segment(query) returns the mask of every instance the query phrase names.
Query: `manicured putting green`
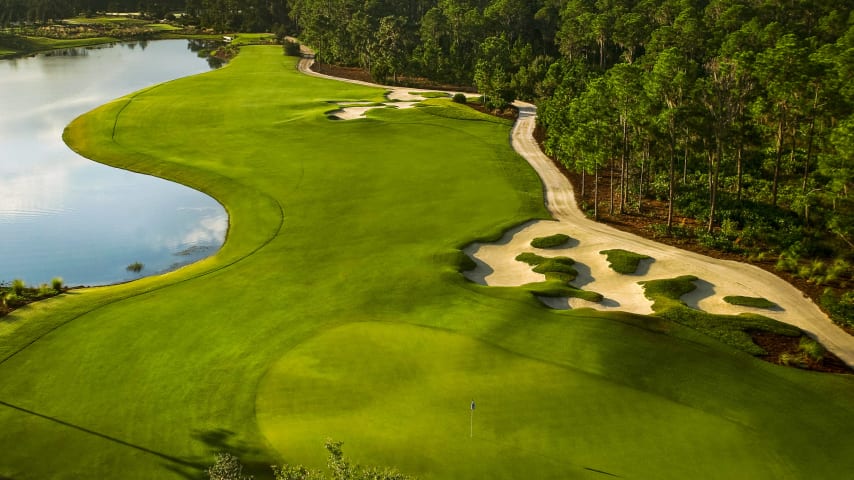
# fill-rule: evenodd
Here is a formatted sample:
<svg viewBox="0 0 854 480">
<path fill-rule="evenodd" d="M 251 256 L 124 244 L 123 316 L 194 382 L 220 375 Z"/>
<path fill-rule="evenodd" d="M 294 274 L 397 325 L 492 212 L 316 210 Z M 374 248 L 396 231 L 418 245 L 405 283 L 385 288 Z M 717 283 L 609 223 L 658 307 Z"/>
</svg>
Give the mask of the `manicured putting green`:
<svg viewBox="0 0 854 480">
<path fill-rule="evenodd" d="M 256 403 L 260 427 L 274 447 L 288 457 L 322 467 L 324 460 L 323 443 L 326 438 L 343 439 L 354 461 L 395 465 L 405 472 L 416 473 L 427 479 L 544 478 L 599 478 L 593 470 L 629 478 L 689 478 L 703 472 L 715 472 L 714 478 L 768 478 L 768 468 L 779 468 L 779 460 L 759 435 L 727 419 L 595 376 L 517 355 L 477 340 L 440 330 L 397 324 L 368 322 L 351 324 L 328 330 L 294 348 L 273 365 L 260 384 Z M 477 405 L 471 422 L 469 404 L 473 398 Z M 708 436 L 697 436 L 698 431 L 716 432 Z"/>
</svg>

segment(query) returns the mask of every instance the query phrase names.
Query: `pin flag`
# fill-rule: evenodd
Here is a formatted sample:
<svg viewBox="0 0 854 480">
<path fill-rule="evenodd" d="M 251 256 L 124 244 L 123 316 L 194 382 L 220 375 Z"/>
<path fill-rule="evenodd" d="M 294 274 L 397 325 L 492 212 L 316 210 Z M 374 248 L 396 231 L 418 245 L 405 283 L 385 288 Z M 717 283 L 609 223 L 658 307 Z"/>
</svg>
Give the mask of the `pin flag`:
<svg viewBox="0 0 854 480">
<path fill-rule="evenodd" d="M 473 436 L 473 413 L 475 409 L 476 405 L 474 400 L 471 401 L 470 408 L 471 412 L 470 419 L 470 438 L 474 437 Z"/>
</svg>

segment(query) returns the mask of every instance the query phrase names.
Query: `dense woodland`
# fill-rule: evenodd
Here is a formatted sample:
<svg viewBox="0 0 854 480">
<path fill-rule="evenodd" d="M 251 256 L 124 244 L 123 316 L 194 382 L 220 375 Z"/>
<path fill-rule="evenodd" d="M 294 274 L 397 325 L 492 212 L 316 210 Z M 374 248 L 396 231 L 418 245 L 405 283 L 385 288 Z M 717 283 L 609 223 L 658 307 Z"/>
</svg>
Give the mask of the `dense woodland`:
<svg viewBox="0 0 854 480">
<path fill-rule="evenodd" d="M 644 215 L 652 204 L 666 206 L 657 231 L 662 235 L 692 237 L 709 247 L 777 260 L 777 266 L 816 285 L 835 287 L 823 303 L 838 316 L 854 319 L 854 294 L 851 290 L 854 243 L 854 207 L 850 194 L 854 173 L 854 27 L 851 3 L 828 0 L 205 0 L 121 1 L 0 0 L 0 23 L 35 21 L 95 11 L 132 10 L 161 15 L 168 11 L 186 11 L 186 20 L 216 31 L 249 30 L 296 34 L 317 50 L 320 62 L 365 68 L 379 82 L 398 82 L 418 76 L 445 83 L 477 86 L 488 106 L 495 109 L 516 98 L 537 102 L 546 151 L 570 170 L 581 173 L 584 206 L 594 216 Z"/>
</svg>

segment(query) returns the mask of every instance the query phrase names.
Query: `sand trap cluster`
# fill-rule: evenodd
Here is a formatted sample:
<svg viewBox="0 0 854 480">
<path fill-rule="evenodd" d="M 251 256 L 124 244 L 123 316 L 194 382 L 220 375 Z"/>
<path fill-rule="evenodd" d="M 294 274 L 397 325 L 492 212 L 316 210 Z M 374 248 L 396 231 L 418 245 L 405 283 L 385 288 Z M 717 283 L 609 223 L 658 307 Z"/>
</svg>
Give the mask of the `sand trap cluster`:
<svg viewBox="0 0 854 480">
<path fill-rule="evenodd" d="M 712 258 L 659 243 L 590 220 L 577 208 L 571 184 L 543 153 L 533 138 L 537 108 L 523 102 L 515 102 L 521 113 L 512 133 L 512 145 L 536 170 L 545 187 L 546 203 L 555 221 L 537 221 L 527 223 L 509 231 L 497 242 L 488 244 L 473 243 L 463 250 L 477 263 L 477 268 L 465 274 L 470 280 L 486 285 L 517 286 L 544 280 L 544 276 L 533 272 L 529 265 L 515 259 L 519 253 L 532 252 L 545 257 L 567 256 L 575 260 L 579 274 L 571 285 L 603 294 L 603 302 L 594 303 L 576 299 L 558 298 L 540 299 L 551 308 L 576 308 L 587 307 L 603 310 L 617 310 L 643 314 L 651 313 L 651 302 L 645 298 L 639 281 L 672 278 L 684 275 L 695 275 L 697 289 L 681 298 L 688 306 L 716 314 L 757 313 L 798 327 L 808 332 L 849 365 L 854 365 L 854 338 L 835 325 L 811 300 L 789 283 L 770 273 L 749 264 Z M 613 272 L 601 250 L 622 249 L 652 257 L 641 263 L 635 274 L 627 275 Z M 726 296 L 762 297 L 778 304 L 778 309 L 763 309 L 732 305 L 722 300 Z M 534 238 L 552 235 L 557 233 L 567 234 L 574 240 L 559 248 L 537 249 L 529 244 Z"/>
<path fill-rule="evenodd" d="M 404 109 L 411 108 L 418 104 L 422 99 L 415 101 L 385 102 L 378 104 L 375 102 L 334 102 L 342 108 L 327 112 L 327 116 L 332 119 L 341 120 L 353 120 L 366 117 L 367 112 L 374 109 L 383 108 L 391 108 Z"/>
<path fill-rule="evenodd" d="M 575 308 L 588 307 L 603 310 L 616 310 L 645 314 L 651 313 L 651 302 L 644 297 L 639 281 L 672 278 L 683 275 L 697 276 L 696 289 L 681 299 L 691 307 L 718 314 L 758 313 L 798 327 L 813 335 L 827 348 L 848 364 L 854 366 L 854 338 L 833 323 L 811 300 L 789 283 L 770 273 L 749 264 L 716 259 L 662 244 L 590 220 L 577 208 L 571 184 L 540 149 L 533 136 L 537 108 L 530 104 L 516 101 L 519 117 L 512 131 L 512 146 L 535 169 L 543 182 L 547 205 L 555 221 L 530 222 L 509 231 L 497 242 L 490 244 L 471 244 L 464 251 L 477 263 L 477 268 L 465 274 L 470 280 L 486 285 L 517 286 L 544 280 L 544 276 L 533 272 L 530 266 L 514 259 L 519 253 L 532 252 L 546 257 L 565 256 L 572 258 L 579 273 L 571 285 L 603 294 L 604 299 L 598 304 L 577 299 L 558 298 L 540 299 L 551 308 Z M 389 104 L 400 107 L 400 101 L 417 103 L 425 98 L 417 94 L 430 91 L 376 85 L 368 82 L 336 78 L 311 71 L 312 58 L 304 58 L 299 65 L 300 71 L 311 76 L 388 89 Z M 601 250 L 622 249 L 649 256 L 632 276 L 612 271 Z M 778 308 L 771 310 L 732 305 L 723 301 L 724 296 L 762 297 L 777 304 Z M 569 235 L 574 241 L 556 249 L 537 249 L 529 245 L 531 240 L 557 233 Z M 355 110 L 350 114 L 360 118 L 365 113 Z"/>
</svg>

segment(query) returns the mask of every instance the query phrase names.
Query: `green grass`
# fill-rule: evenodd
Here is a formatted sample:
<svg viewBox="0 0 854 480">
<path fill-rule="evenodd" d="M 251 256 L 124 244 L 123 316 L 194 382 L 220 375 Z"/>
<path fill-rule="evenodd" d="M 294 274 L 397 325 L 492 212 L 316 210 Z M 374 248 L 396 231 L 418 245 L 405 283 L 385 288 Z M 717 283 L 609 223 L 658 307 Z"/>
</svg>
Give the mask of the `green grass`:
<svg viewBox="0 0 854 480">
<path fill-rule="evenodd" d="M 571 238 L 567 235 L 563 234 L 555 234 L 550 236 L 542 237 L 537 237 L 531 241 L 531 246 L 535 248 L 546 249 L 550 248 L 554 248 L 562 246 L 569 242 Z"/>
<path fill-rule="evenodd" d="M 768 365 L 668 319 L 585 311 L 555 312 L 544 307 L 524 288 L 484 287 L 465 280 L 458 270 L 466 263 L 459 247 L 493 237 L 529 219 L 546 217 L 538 177 L 508 146 L 509 124 L 474 113 L 465 121 L 446 99 L 420 109 L 371 111 L 363 122 L 329 122 L 324 115 L 330 100 L 382 99 L 382 90 L 301 76 L 278 46 L 246 48 L 225 68 L 151 88 L 112 102 L 74 121 L 64 136 L 74 149 L 105 163 L 176 180 L 209 193 L 224 204 L 231 218 L 227 242 L 216 255 L 174 272 L 121 285 L 76 291 L 16 311 L 0 323 L 0 476 L 17 480 L 83 478 L 168 479 L 199 478 L 217 450 L 235 452 L 259 478 L 269 478 L 269 465 L 287 462 L 322 466 L 324 438 L 343 441 L 348 456 L 358 463 L 395 466 L 422 479 L 539 478 L 603 478 L 601 471 L 627 478 L 842 478 L 854 468 L 854 457 L 831 453 L 854 450 L 854 380 Z M 475 438 L 468 438 L 469 401 L 476 399 Z"/>
<path fill-rule="evenodd" d="M 465 105 L 455 103 L 446 98 L 435 98 L 425 100 L 420 103 L 426 113 L 446 118 L 460 120 L 475 120 L 495 123 L 508 126 L 512 125 L 512 121 L 505 119 L 484 114 Z"/>
<path fill-rule="evenodd" d="M 545 257 L 529 252 L 523 252 L 516 257 L 517 261 L 523 262 L 534 267 L 533 271 L 544 275 L 547 281 L 525 285 L 521 287 L 535 295 L 549 297 L 566 297 L 581 298 L 593 302 L 600 302 L 604 297 L 596 292 L 583 290 L 569 284 L 578 276 L 577 270 L 572 266 L 576 261 L 567 257 Z"/>
<path fill-rule="evenodd" d="M 641 261 L 652 258 L 648 256 L 621 249 L 603 250 L 599 253 L 605 255 L 610 267 L 618 273 L 630 275 L 636 272 Z"/>
<path fill-rule="evenodd" d="M 655 314 L 702 332 L 722 342 L 752 355 L 763 355 L 767 353 L 752 341 L 750 332 L 763 331 L 791 337 L 801 337 L 804 333 L 796 327 L 760 315 L 745 313 L 738 315 L 717 315 L 690 308 L 679 298 L 697 288 L 693 282 L 699 278 L 689 275 L 670 279 L 651 280 L 639 282 L 644 288 L 645 296 L 652 301 Z"/>
<path fill-rule="evenodd" d="M 758 297 L 734 296 L 726 296 L 722 299 L 728 303 L 735 305 L 752 307 L 757 308 L 769 309 L 776 308 L 777 304 L 764 298 Z"/>
<path fill-rule="evenodd" d="M 409 92 L 410 95 L 420 96 L 427 99 L 434 98 L 446 98 L 451 96 L 446 92 Z"/>
</svg>

